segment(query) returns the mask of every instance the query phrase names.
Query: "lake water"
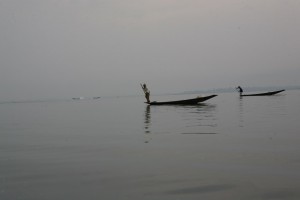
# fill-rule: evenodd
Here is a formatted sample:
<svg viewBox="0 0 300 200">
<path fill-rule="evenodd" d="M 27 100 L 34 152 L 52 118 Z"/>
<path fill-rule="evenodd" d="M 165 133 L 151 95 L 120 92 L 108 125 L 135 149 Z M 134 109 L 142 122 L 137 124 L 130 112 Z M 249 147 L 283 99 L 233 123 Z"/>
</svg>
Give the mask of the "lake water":
<svg viewBox="0 0 300 200">
<path fill-rule="evenodd" d="M 100 200 L 148 199 L 163 200 L 186 199 L 243 199 L 247 200 L 272 199 L 300 199 L 300 90 L 283 92 L 279 95 L 267 97 L 245 97 L 240 99 L 236 93 L 221 94 L 201 105 L 195 106 L 148 106 L 144 104 L 144 97 L 103 98 L 95 100 L 79 100 L 34 102 L 0 103 L 0 200 Z M 193 97 L 197 95 L 175 95 L 171 96 L 153 96 L 151 100 L 175 100 Z"/>
</svg>

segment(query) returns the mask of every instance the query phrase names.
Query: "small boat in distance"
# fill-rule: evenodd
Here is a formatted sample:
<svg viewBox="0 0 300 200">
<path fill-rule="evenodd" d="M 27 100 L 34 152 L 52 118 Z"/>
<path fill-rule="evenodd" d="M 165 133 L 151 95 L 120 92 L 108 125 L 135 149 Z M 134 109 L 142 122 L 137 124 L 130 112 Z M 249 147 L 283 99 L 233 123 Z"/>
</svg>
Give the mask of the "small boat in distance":
<svg viewBox="0 0 300 200">
<path fill-rule="evenodd" d="M 74 97 L 71 99 L 76 100 L 83 100 L 85 98 L 83 97 Z"/>
<path fill-rule="evenodd" d="M 182 100 L 173 101 L 159 102 L 155 101 L 149 102 L 145 102 L 146 104 L 153 105 L 195 105 L 201 102 L 203 102 L 207 100 L 217 96 L 218 95 L 211 95 L 203 97 L 198 97 L 190 99 Z"/>
<path fill-rule="evenodd" d="M 262 93 L 250 94 L 240 94 L 241 97 L 248 96 L 269 96 L 277 94 L 281 92 L 285 91 L 284 88 L 283 90 L 279 90 L 275 91 Z"/>
</svg>

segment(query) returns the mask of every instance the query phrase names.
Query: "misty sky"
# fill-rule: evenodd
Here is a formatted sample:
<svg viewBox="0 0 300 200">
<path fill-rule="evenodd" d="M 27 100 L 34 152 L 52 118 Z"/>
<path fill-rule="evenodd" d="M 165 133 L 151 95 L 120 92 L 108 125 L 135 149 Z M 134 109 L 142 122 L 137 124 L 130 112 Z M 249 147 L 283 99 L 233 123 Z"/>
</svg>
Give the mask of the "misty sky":
<svg viewBox="0 0 300 200">
<path fill-rule="evenodd" d="M 238 86 L 277 86 L 300 85 L 300 0 L 146 0 L 0 0 L 0 100 L 89 96 L 125 95 L 142 94 L 139 82 L 147 82 L 152 93 L 177 92 Z"/>
</svg>

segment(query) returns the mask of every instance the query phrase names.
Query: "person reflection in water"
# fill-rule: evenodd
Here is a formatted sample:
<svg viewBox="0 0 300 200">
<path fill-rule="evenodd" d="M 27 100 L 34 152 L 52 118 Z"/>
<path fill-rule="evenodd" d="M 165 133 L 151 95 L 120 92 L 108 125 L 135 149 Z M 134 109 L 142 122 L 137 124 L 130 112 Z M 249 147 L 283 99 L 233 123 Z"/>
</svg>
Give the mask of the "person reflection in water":
<svg viewBox="0 0 300 200">
<path fill-rule="evenodd" d="M 145 83 L 143 84 L 141 84 L 141 86 L 145 94 L 145 97 L 147 101 L 147 103 L 150 103 L 150 91 L 147 87 Z"/>
<path fill-rule="evenodd" d="M 151 116 L 150 109 L 150 105 L 148 105 L 146 106 L 145 115 L 144 125 L 145 131 L 145 139 L 144 143 L 149 143 L 150 141 L 151 139 L 152 141 L 150 128 L 151 122 Z"/>
<path fill-rule="evenodd" d="M 240 94 L 240 96 L 242 96 L 243 90 L 239 85 L 236 89 L 237 89 Z"/>
<path fill-rule="evenodd" d="M 151 122 L 150 106 L 151 105 L 148 105 L 146 106 L 145 115 L 145 121 L 144 119 L 145 125 L 145 133 L 150 133 L 150 131 L 148 130 L 150 126 Z"/>
</svg>

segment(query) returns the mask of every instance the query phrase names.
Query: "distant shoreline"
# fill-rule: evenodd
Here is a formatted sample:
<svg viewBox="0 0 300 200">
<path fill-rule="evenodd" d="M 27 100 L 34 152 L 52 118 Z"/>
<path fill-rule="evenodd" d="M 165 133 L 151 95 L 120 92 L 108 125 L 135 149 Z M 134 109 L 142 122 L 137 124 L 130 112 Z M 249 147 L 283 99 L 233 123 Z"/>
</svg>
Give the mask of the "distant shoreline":
<svg viewBox="0 0 300 200">
<path fill-rule="evenodd" d="M 283 89 L 288 90 L 300 90 L 300 86 L 272 86 L 268 87 L 242 87 L 245 92 L 250 92 L 263 91 L 267 91 Z M 235 88 L 215 88 L 217 89 L 199 90 L 187 91 L 176 93 L 172 93 L 175 94 L 191 94 L 208 93 L 225 93 L 236 92 Z"/>
</svg>

